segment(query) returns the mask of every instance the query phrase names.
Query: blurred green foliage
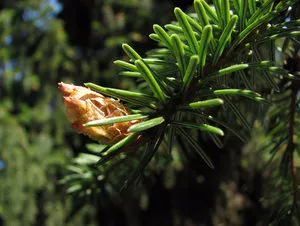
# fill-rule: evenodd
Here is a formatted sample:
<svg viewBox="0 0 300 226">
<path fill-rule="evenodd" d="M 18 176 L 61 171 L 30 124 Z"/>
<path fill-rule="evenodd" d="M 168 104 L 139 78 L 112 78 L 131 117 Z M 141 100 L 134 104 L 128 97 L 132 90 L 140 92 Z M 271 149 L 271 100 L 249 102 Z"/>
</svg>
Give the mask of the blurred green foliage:
<svg viewBox="0 0 300 226">
<path fill-rule="evenodd" d="M 116 59 L 128 60 L 121 48 L 122 43 L 134 43 L 134 47 L 140 54 L 157 46 L 147 37 L 152 31 L 152 23 L 165 24 L 175 19 L 173 12 L 174 6 L 179 6 L 183 10 L 189 10 L 193 1 L 143 0 L 139 1 L 105 0 L 59 0 L 5 0 L 0 3 L 0 210 L 0 225 L 10 226 L 99 225 L 179 225 L 264 225 L 268 222 L 269 207 L 279 204 L 267 197 L 260 203 L 260 199 L 274 187 L 272 182 L 262 185 L 264 181 L 273 181 L 279 187 L 287 182 L 278 178 L 273 165 L 265 171 L 265 165 L 270 156 L 264 149 L 270 146 L 286 132 L 282 130 L 279 137 L 265 136 L 263 121 L 272 118 L 264 114 L 270 106 L 256 107 L 246 100 L 236 103 L 240 111 L 254 127 L 253 138 L 243 150 L 243 144 L 238 138 L 230 134 L 221 139 L 225 147 L 221 146 L 219 140 L 214 136 L 194 134 L 214 161 L 216 171 L 208 170 L 188 147 L 183 139 L 174 148 L 170 156 L 165 145 L 159 150 L 160 157 L 154 158 L 145 172 L 146 179 L 142 178 L 139 184 L 120 193 L 120 188 L 138 163 L 142 153 L 121 154 L 115 161 L 95 169 L 93 165 L 97 160 L 93 154 L 101 152 L 101 146 L 72 131 L 66 119 L 65 112 L 60 94 L 57 89 L 57 82 L 63 81 L 80 85 L 86 82 L 92 82 L 100 85 L 131 90 L 143 89 L 142 85 L 134 83 L 130 78 L 117 78 L 118 70 L 112 63 Z M 243 137 L 249 135 L 249 130 L 244 129 L 234 114 L 225 111 L 221 117 L 236 126 L 239 135 Z M 233 82 L 251 88 L 256 85 L 253 77 L 249 83 L 242 81 L 245 75 Z M 278 113 L 273 121 L 268 122 L 269 130 L 284 117 Z M 285 82 L 272 81 L 274 91 L 285 86 Z M 270 46 L 263 46 L 260 51 L 268 57 Z M 260 76 L 257 80 L 269 80 L 267 76 Z M 269 90 L 262 90 L 270 100 Z M 229 78 L 220 78 L 220 82 L 226 82 Z M 280 104 L 268 111 L 273 113 Z M 283 59 L 276 60 L 283 64 Z M 66 193 L 73 193 L 72 197 Z M 297 144 L 299 150 L 299 138 Z"/>
<path fill-rule="evenodd" d="M 133 87 L 133 83 L 129 80 L 121 81 L 116 78 L 118 71 L 116 67 L 112 65 L 112 60 L 124 58 L 120 45 L 124 42 L 135 42 L 142 49 L 148 49 L 152 45 L 146 37 L 152 28 L 153 22 L 162 22 L 171 20 L 173 3 L 148 0 L 138 1 L 121 1 L 117 0 L 99 1 L 83 1 L 28 0 L 24 1 L 1 1 L 0 6 L 0 137 L 0 159 L 1 163 L 0 174 L 0 225 L 12 226 L 53 225 L 93 225 L 98 221 L 94 214 L 96 208 L 93 202 L 84 202 L 80 212 L 72 219 L 72 209 L 76 209 L 76 205 L 66 196 L 65 191 L 59 182 L 66 169 L 67 163 L 81 151 L 87 150 L 85 146 L 89 140 L 71 131 L 70 126 L 66 119 L 65 112 L 60 94 L 57 89 L 57 82 L 62 81 L 77 84 L 90 81 L 101 84 L 109 84 L 115 87 Z"/>
</svg>

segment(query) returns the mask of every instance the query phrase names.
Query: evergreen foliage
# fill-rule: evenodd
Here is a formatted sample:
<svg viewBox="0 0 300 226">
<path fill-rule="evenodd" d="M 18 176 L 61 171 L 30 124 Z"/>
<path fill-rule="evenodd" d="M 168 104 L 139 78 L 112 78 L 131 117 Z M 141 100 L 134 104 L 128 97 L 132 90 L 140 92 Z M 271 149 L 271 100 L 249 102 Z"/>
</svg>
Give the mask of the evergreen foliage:
<svg viewBox="0 0 300 226">
<path fill-rule="evenodd" d="M 287 147 L 281 158 L 281 172 L 285 177 L 288 172 L 292 174 L 290 179 L 281 179 L 288 184 L 292 184 L 287 191 L 292 201 L 285 207 L 286 203 L 279 201 L 282 210 L 275 215 L 279 220 L 283 218 L 285 222 L 293 221 L 294 216 L 298 216 L 297 185 L 295 160 L 293 156 L 296 149 L 297 136 L 295 136 L 297 116 L 296 109 L 298 105 L 299 75 L 293 73 L 298 69 L 283 68 L 276 62 L 274 51 L 274 40 L 287 37 L 293 50 L 293 59 L 297 59 L 299 54 L 296 46 L 299 42 L 293 37 L 299 35 L 299 29 L 298 20 L 291 20 L 290 8 L 296 1 L 237 1 L 213 1 L 213 8 L 202 0 L 195 0 L 194 5 L 196 13 L 186 14 L 178 7 L 174 11 L 177 21 L 162 27 L 158 25 L 153 26 L 154 33 L 149 37 L 157 42 L 159 47 L 148 52 L 147 56 L 143 57 L 127 44 L 123 44 L 123 49 L 129 58 L 129 62 L 119 60 L 114 62 L 124 69 L 121 75 L 134 77 L 141 81 L 142 93 L 148 95 L 116 89 L 107 88 L 90 83 L 84 84 L 93 90 L 127 102 L 134 112 L 139 112 L 137 119 L 144 119 L 141 123 L 134 125 L 128 129 L 132 135 L 100 153 L 97 165 L 102 165 L 120 153 L 122 147 L 128 145 L 137 145 L 131 140 L 140 135 L 146 144 L 138 165 L 125 183 L 124 188 L 131 184 L 140 177 L 160 146 L 164 141 L 170 154 L 177 139 L 185 141 L 184 149 L 194 149 L 209 167 L 214 168 L 213 162 L 207 154 L 205 149 L 197 141 L 198 133 L 187 132 L 187 129 L 198 130 L 209 134 L 217 146 L 222 147 L 222 142 L 218 136 L 224 136 L 223 130 L 224 122 L 216 120 L 212 123 L 212 119 L 221 114 L 222 109 L 226 114 L 231 111 L 238 120 L 238 124 L 246 129 L 251 129 L 251 124 L 247 117 L 255 112 L 242 113 L 236 103 L 237 99 L 233 96 L 242 96 L 258 102 L 267 102 L 254 90 L 261 90 L 265 84 L 260 80 L 263 76 L 267 84 L 280 94 L 291 98 L 290 108 L 277 107 L 276 113 L 272 112 L 272 117 L 267 116 L 268 120 L 273 120 L 270 143 L 266 143 L 266 147 L 271 147 L 273 157 L 283 146 Z M 89 122 L 86 126 L 99 126 L 107 124 L 107 119 Z M 130 119 L 126 116 L 109 119 L 109 123 L 116 123 Z M 262 55 L 266 46 L 271 47 L 267 56 Z M 284 89 L 279 87 L 280 81 L 288 83 L 283 85 Z M 284 114 L 288 116 L 287 123 L 283 121 Z M 231 131 L 235 131 L 233 127 L 226 126 Z M 224 104 L 223 109 L 217 107 Z M 285 95 L 288 90 L 292 93 Z M 216 110 L 207 110 L 214 107 Z M 286 56 L 281 53 L 281 58 Z M 153 99 L 149 101 L 151 94 Z"/>
<path fill-rule="evenodd" d="M 150 0 L 147 6 L 146 2 L 105 1 L 95 1 L 95 8 L 89 12 L 89 5 L 80 1 L 72 1 L 71 5 L 66 1 L 29 0 L 25 1 L 10 0 L 0 2 L 0 131 L 0 225 L 10 226 L 43 225 L 94 225 L 95 221 L 93 214 L 96 208 L 93 204 L 85 204 L 75 218 L 68 219 L 72 211 L 76 206 L 65 193 L 65 189 L 59 183 L 66 170 L 66 166 L 79 151 L 84 150 L 88 140 L 72 132 L 65 118 L 65 113 L 60 95 L 57 91 L 57 82 L 63 80 L 80 84 L 87 80 L 97 82 L 115 84 L 110 74 L 117 74 L 117 68 L 109 66 L 107 59 L 114 59 L 122 57 L 119 48 L 119 41 L 143 43 L 144 37 L 138 30 L 151 20 L 147 19 L 153 4 Z M 132 18 L 128 16 L 136 12 L 136 8 L 141 8 L 138 13 L 141 23 L 132 25 Z M 82 27 L 85 29 L 90 28 L 93 32 L 93 37 L 89 43 L 90 31 L 84 32 L 77 29 Z M 93 21 L 92 28 L 86 22 L 91 15 Z M 125 80 L 120 86 L 131 86 Z M 74 19 L 74 11 L 80 12 Z M 116 11 L 113 2 L 120 11 Z M 99 20 L 99 11 L 102 17 Z M 101 76 L 98 75 L 101 67 Z"/>
<path fill-rule="evenodd" d="M 229 1 L 213 0 L 209 3 L 203 0 L 195 0 L 189 14 L 181 6 L 174 9 L 173 23 L 153 26 L 151 49 L 144 45 L 146 38 L 135 31 L 151 26 L 154 22 L 152 11 L 155 4 L 160 4 L 160 15 L 165 14 L 164 2 L 140 1 L 75 1 L 82 19 L 67 17 L 68 1 L 62 1 L 64 9 L 57 20 L 58 11 L 46 7 L 48 2 L 28 0 L 14 3 L 3 3 L 0 15 L 0 70 L 0 140 L 1 144 L 0 159 L 5 166 L 0 171 L 0 215 L 5 225 L 90 225 L 101 224 L 122 225 L 169 225 L 207 224 L 244 225 L 262 224 L 283 225 L 299 225 L 299 158 L 300 154 L 299 133 L 300 80 L 299 69 L 299 3 L 295 0 L 233 0 Z M 104 95 L 118 99 L 132 111 L 132 115 L 105 119 L 88 122 L 85 126 L 91 127 L 135 120 L 142 120 L 128 129 L 131 134 L 112 146 L 91 143 L 82 136 L 73 134 L 66 121 L 61 99 L 55 85 L 60 80 L 73 82 L 77 85 L 88 81 L 85 86 Z M 108 57 L 120 68 L 121 80 L 110 76 L 118 71 L 115 66 L 105 66 Z M 263 184 L 249 185 L 256 170 L 263 176 L 258 177 Z M 118 50 L 120 43 L 129 43 L 134 41 L 140 44 L 123 44 L 124 57 Z M 160 24 L 171 21 L 167 13 Z M 88 18 L 88 26 L 82 26 L 83 18 Z M 208 198 L 198 191 L 207 189 Z M 83 27 L 87 30 L 78 32 L 78 27 Z M 101 9 L 101 23 L 97 9 Z"/>
</svg>

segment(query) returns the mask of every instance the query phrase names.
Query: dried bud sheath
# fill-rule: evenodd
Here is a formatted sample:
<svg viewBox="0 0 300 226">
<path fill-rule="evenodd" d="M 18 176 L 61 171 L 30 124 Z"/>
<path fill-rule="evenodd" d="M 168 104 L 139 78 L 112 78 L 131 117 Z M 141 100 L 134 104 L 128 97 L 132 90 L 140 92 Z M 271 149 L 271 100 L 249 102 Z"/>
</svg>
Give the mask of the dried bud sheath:
<svg viewBox="0 0 300 226">
<path fill-rule="evenodd" d="M 127 131 L 128 128 L 139 121 L 136 120 L 128 122 L 115 123 L 111 125 L 106 126 L 84 127 L 83 125 L 88 122 L 95 120 L 99 120 L 105 118 L 109 118 L 119 116 L 123 116 L 131 114 L 128 109 L 124 106 L 117 100 L 110 98 L 104 96 L 87 88 L 79 86 L 75 86 L 70 84 L 66 84 L 61 82 L 58 86 L 62 93 L 68 119 L 72 122 L 72 128 L 78 132 L 86 135 L 90 137 L 90 138 L 99 142 L 111 145 L 117 142 L 130 134 Z"/>
</svg>

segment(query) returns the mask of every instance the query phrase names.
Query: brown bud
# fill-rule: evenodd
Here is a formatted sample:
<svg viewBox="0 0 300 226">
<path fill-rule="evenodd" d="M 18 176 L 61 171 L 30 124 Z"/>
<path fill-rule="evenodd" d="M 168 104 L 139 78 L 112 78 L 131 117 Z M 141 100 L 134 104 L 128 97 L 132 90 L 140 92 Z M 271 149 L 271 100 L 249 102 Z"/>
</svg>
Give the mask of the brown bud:
<svg viewBox="0 0 300 226">
<path fill-rule="evenodd" d="M 126 130 L 132 125 L 139 122 L 138 120 L 135 120 L 127 122 L 115 123 L 111 125 L 104 126 L 84 127 L 83 125 L 88 122 L 105 118 L 110 118 L 112 117 L 129 115 L 131 114 L 129 110 L 117 100 L 110 98 L 104 96 L 87 88 L 79 86 L 75 86 L 70 84 L 66 84 L 61 82 L 58 86 L 62 93 L 68 119 L 72 122 L 72 128 L 78 132 L 86 135 L 90 137 L 90 138 L 99 142 L 111 145 L 117 142 L 130 134 Z"/>
</svg>

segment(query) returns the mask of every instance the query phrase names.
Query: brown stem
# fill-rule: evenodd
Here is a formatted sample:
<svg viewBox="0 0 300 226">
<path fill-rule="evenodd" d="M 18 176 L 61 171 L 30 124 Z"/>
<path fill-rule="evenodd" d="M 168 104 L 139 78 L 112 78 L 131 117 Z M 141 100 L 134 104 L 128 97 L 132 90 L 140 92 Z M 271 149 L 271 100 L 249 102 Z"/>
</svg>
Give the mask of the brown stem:
<svg viewBox="0 0 300 226">
<path fill-rule="evenodd" d="M 296 168 L 294 164 L 294 159 L 292 155 L 291 162 L 291 167 L 292 179 L 293 199 L 292 208 L 291 210 L 293 215 L 294 210 L 296 209 L 297 201 L 297 181 L 296 172 Z"/>
<path fill-rule="evenodd" d="M 290 147 L 286 150 L 291 152 L 290 165 L 291 169 L 290 167 L 292 178 L 292 193 L 293 197 L 292 210 L 291 208 L 292 213 L 293 213 L 296 207 L 297 197 L 297 183 L 296 168 L 294 164 L 294 158 L 293 156 L 295 148 L 294 136 L 295 118 L 296 99 L 297 91 L 298 93 L 298 88 L 296 84 L 292 82 L 291 90 L 292 88 L 290 107 L 290 114 L 288 128 L 288 135 L 289 137 L 288 142 L 288 146 L 286 147 Z"/>
</svg>

